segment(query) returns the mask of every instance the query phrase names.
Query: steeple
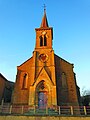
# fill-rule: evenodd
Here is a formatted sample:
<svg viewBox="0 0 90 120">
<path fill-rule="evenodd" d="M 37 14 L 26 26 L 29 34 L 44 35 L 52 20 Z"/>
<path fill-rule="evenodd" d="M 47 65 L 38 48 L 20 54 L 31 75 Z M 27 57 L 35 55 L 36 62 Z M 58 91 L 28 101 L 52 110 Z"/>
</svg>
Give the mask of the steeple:
<svg viewBox="0 0 90 120">
<path fill-rule="evenodd" d="M 43 16 L 40 28 L 44 28 L 49 27 L 48 24 L 46 13 L 46 10 L 44 5 L 44 16 Z"/>
<path fill-rule="evenodd" d="M 42 21 L 40 27 L 35 29 L 36 31 L 36 42 L 35 49 L 36 49 L 39 50 L 40 47 L 40 50 L 43 49 L 48 49 L 46 48 L 51 49 L 52 49 L 52 45 L 53 33 L 53 28 L 51 27 L 49 27 L 47 19 L 45 5 L 44 6 L 44 15 L 42 19 Z M 38 48 L 38 49 L 37 49 L 37 48 Z"/>
</svg>

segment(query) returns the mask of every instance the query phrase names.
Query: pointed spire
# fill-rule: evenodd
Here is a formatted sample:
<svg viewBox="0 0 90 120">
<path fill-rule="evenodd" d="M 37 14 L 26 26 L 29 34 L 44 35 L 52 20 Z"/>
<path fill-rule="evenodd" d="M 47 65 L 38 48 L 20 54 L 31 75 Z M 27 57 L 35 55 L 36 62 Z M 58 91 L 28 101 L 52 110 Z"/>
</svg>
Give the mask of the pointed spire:
<svg viewBox="0 0 90 120">
<path fill-rule="evenodd" d="M 43 16 L 40 28 L 44 28 L 49 27 L 48 24 L 46 13 L 46 7 L 45 9 L 46 6 L 44 4 L 44 16 Z"/>
</svg>

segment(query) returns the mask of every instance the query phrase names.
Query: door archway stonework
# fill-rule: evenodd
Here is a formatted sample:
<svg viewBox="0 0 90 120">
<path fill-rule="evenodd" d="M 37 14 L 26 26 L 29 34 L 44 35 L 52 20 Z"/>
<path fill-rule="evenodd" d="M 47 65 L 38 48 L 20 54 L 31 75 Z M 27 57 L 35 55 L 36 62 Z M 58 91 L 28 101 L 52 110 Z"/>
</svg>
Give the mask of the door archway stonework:
<svg viewBox="0 0 90 120">
<path fill-rule="evenodd" d="M 30 95 L 29 100 L 29 105 L 34 105 L 38 106 L 38 96 L 39 98 L 38 94 L 41 92 L 48 94 L 47 95 L 47 106 L 56 105 L 56 98 L 55 100 L 56 96 L 55 98 L 56 93 L 55 95 L 56 91 L 56 86 L 53 86 L 53 84 L 47 80 L 39 80 L 41 81 L 37 80 L 39 82 L 35 82 L 34 86 L 30 86 L 30 92 L 29 97 Z"/>
</svg>

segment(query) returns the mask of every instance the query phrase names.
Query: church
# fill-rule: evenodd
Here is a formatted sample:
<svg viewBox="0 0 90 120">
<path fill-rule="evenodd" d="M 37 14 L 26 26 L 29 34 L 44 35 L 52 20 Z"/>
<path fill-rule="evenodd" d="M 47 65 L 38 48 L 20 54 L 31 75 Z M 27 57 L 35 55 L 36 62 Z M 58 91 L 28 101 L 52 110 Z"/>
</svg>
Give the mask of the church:
<svg viewBox="0 0 90 120">
<path fill-rule="evenodd" d="M 35 29 L 36 33 L 36 42 L 32 57 L 30 58 L 19 66 L 17 66 L 17 72 L 15 85 L 12 97 L 12 104 L 19 105 L 28 105 L 32 106 L 34 105 L 40 107 L 38 108 L 43 107 L 50 106 L 55 105 L 53 106 L 62 105 L 68 106 L 70 105 L 74 106 L 75 105 L 79 105 L 79 88 L 77 85 L 76 81 L 76 77 L 74 71 L 73 72 L 74 65 L 70 63 L 62 58 L 55 54 L 52 46 L 53 38 L 53 28 L 51 27 L 49 27 L 46 12 L 46 10 L 44 10 L 44 14 L 42 19 L 40 27 Z"/>
</svg>

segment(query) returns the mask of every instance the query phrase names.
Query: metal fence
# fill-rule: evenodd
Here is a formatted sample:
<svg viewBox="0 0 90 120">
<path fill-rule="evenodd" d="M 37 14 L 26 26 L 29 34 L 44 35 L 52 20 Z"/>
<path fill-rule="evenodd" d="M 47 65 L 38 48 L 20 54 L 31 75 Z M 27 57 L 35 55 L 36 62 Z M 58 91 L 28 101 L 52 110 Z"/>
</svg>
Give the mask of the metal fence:
<svg viewBox="0 0 90 120">
<path fill-rule="evenodd" d="M 38 108 L 38 106 L 34 106 L 22 105 L 24 106 L 20 105 L 0 105 L 0 114 L 2 115 L 6 115 L 6 114 L 10 115 L 14 114 L 12 115 L 52 115 L 56 116 L 65 115 L 73 115 L 71 116 L 75 115 L 79 115 L 83 116 L 87 115 L 87 116 L 89 115 L 90 117 L 90 106 L 53 106 L 47 107 L 47 106 L 43 108 Z"/>
</svg>

